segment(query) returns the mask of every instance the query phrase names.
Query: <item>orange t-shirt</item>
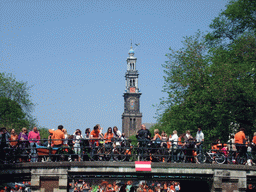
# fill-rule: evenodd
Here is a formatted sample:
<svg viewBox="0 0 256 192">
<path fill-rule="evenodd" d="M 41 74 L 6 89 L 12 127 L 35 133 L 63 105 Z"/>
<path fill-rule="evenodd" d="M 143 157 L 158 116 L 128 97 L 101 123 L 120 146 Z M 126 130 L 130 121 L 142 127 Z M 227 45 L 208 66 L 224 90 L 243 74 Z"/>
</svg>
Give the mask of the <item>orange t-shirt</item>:
<svg viewBox="0 0 256 192">
<path fill-rule="evenodd" d="M 94 137 L 92 138 L 98 138 L 99 137 L 99 133 L 101 132 L 93 130 L 92 130 L 90 134 L 92 136 Z M 95 143 L 97 141 L 95 140 L 91 140 L 92 143 Z M 98 144 L 98 141 L 97 142 Z"/>
<path fill-rule="evenodd" d="M 160 138 L 161 141 L 162 138 L 161 137 L 158 133 L 156 134 L 155 135 L 153 139 L 154 140 L 156 140 L 156 138 Z"/>
<path fill-rule="evenodd" d="M 53 134 L 52 139 L 52 143 L 55 145 L 59 145 L 63 144 L 63 139 L 65 139 L 65 137 L 63 131 L 62 131 L 59 129 L 58 129 L 54 131 Z"/>
<path fill-rule="evenodd" d="M 10 145 L 13 147 L 17 145 L 18 143 L 17 139 L 18 141 L 18 135 L 13 136 L 15 135 L 11 135 L 10 140 L 11 140 Z"/>
<path fill-rule="evenodd" d="M 111 143 L 111 139 L 113 138 L 113 133 L 109 134 L 107 133 L 106 132 L 104 136 L 105 142 L 106 143 Z"/>
<path fill-rule="evenodd" d="M 235 143 L 239 144 L 243 144 L 243 142 L 245 139 L 245 135 L 243 131 L 238 131 L 240 132 L 236 133 L 234 139 L 235 137 Z"/>
<path fill-rule="evenodd" d="M 181 146 L 182 144 L 180 136 L 178 139 L 178 145 Z"/>
<path fill-rule="evenodd" d="M 255 145 L 256 143 L 256 136 L 254 136 L 252 141 Z"/>
</svg>

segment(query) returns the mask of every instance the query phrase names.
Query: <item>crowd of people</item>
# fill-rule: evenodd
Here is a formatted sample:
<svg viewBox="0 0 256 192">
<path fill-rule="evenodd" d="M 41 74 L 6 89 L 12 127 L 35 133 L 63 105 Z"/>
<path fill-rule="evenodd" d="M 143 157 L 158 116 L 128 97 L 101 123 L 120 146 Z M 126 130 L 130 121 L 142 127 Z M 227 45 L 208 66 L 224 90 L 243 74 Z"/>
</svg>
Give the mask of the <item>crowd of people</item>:
<svg viewBox="0 0 256 192">
<path fill-rule="evenodd" d="M 133 181 L 131 180 L 123 182 L 121 181 L 118 182 L 114 181 L 109 181 L 103 180 L 100 182 L 94 183 L 96 182 L 89 182 L 85 180 L 79 180 L 81 181 L 76 181 L 74 184 L 70 183 L 70 192 L 179 192 L 181 188 L 180 186 L 180 182 L 174 181 Z"/>
<path fill-rule="evenodd" d="M 81 130 L 77 129 L 72 135 L 68 135 L 67 130 L 61 125 L 59 125 L 57 130 L 49 129 L 49 136 L 46 142 L 46 147 L 58 148 L 65 146 L 72 146 L 73 151 L 77 156 L 77 161 L 81 161 L 81 154 L 83 151 L 83 145 L 91 148 L 95 148 L 102 144 L 103 144 L 106 149 L 113 149 L 113 143 L 115 140 L 115 147 L 119 143 L 127 139 L 124 134 L 120 132 L 116 126 L 107 128 L 107 133 L 103 134 L 103 129 L 98 123 L 93 129 L 87 128 L 85 131 L 85 135 L 83 135 Z M 151 136 L 151 133 L 143 123 L 141 129 L 137 132 L 136 137 L 138 141 L 138 148 L 142 148 L 146 149 L 150 143 L 152 148 L 164 148 L 168 150 L 168 152 L 175 149 L 184 149 L 187 155 L 187 162 L 191 162 L 200 163 L 197 158 L 197 154 L 201 152 L 204 144 L 204 134 L 200 126 L 194 138 L 187 129 L 186 133 L 178 135 L 176 130 L 169 136 L 162 130 L 161 135 L 158 129 L 154 129 L 154 135 Z M 22 128 L 21 133 L 17 134 L 13 128 L 9 133 L 5 127 L 0 128 L 0 151 L 2 155 L 1 158 L 4 159 L 6 154 L 4 152 L 4 148 L 13 148 L 30 149 L 30 162 L 36 162 L 37 147 L 43 144 L 40 138 L 40 133 L 36 126 L 28 133 L 27 128 Z M 256 139 L 256 132 L 254 135 L 252 142 L 249 142 L 248 137 L 245 136 L 244 130 L 242 127 L 239 132 L 234 135 L 231 135 L 231 137 L 227 144 L 224 144 L 219 140 L 212 144 L 212 151 L 222 150 L 223 154 L 227 155 L 228 151 L 237 151 L 237 153 L 245 153 L 250 145 L 253 151 L 255 151 Z M 178 156 L 174 153 L 172 153 L 173 156 L 172 161 L 174 162 L 178 161 Z M 140 150 L 139 153 L 145 153 L 145 150 Z M 21 156 L 20 161 L 26 161 Z M 167 159 L 162 158 L 163 161 Z M 26 153 L 26 150 L 22 151 Z"/>
</svg>

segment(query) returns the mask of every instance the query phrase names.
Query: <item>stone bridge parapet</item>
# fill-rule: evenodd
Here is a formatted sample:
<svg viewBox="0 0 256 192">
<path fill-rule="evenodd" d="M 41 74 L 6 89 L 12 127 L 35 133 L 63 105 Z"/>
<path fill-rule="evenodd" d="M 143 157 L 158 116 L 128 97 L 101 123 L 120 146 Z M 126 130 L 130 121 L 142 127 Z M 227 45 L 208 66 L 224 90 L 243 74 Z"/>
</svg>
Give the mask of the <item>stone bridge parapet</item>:
<svg viewBox="0 0 256 192">
<path fill-rule="evenodd" d="M 212 179 L 212 187 L 211 191 L 221 191 L 225 192 L 232 191 L 246 191 L 248 178 L 256 180 L 256 166 L 233 165 L 203 164 L 168 163 L 151 163 L 151 172 L 144 173 L 136 172 L 134 162 L 89 162 L 48 162 L 28 163 L 4 165 L 0 165 L 0 175 L 1 179 L 24 177 L 31 178 L 31 186 L 33 191 L 38 192 L 44 191 L 43 184 L 49 182 L 54 182 L 55 190 L 53 191 L 67 191 L 69 178 L 78 175 L 111 175 L 115 178 L 115 175 L 139 175 L 143 177 L 163 176 L 192 176 L 196 180 L 208 178 Z"/>
</svg>

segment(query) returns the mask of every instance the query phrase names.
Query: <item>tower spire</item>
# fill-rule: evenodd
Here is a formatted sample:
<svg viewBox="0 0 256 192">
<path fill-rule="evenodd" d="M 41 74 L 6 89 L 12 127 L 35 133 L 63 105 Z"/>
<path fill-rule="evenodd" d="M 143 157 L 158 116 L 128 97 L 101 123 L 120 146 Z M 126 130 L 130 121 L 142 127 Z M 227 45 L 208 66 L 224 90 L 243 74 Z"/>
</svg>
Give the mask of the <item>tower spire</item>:
<svg viewBox="0 0 256 192">
<path fill-rule="evenodd" d="M 124 112 L 122 115 L 122 132 L 128 137 L 132 135 L 136 135 L 137 131 L 140 129 L 142 120 L 142 114 L 140 111 L 140 97 L 142 93 L 140 92 L 138 84 L 138 78 L 139 74 L 137 69 L 136 71 L 136 63 L 137 59 L 134 55 L 134 51 L 132 47 L 132 38 L 131 40 L 131 47 L 128 53 L 129 55 L 126 60 L 127 64 L 127 70 L 125 74 L 125 91 L 123 95 L 124 99 Z M 134 45 L 138 46 L 137 44 Z"/>
</svg>

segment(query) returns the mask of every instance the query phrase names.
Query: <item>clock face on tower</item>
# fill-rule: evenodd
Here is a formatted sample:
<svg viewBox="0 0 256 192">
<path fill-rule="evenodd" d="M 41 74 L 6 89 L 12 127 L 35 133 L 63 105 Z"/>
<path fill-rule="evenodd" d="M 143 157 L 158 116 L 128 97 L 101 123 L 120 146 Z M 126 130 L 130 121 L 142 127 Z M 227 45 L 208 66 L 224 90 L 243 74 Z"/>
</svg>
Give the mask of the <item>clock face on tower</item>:
<svg viewBox="0 0 256 192">
<path fill-rule="evenodd" d="M 135 87 L 130 87 L 130 93 L 135 93 Z"/>
<path fill-rule="evenodd" d="M 134 110 L 135 106 L 135 101 L 136 100 L 132 99 L 130 101 L 130 109 L 133 110 Z"/>
</svg>

